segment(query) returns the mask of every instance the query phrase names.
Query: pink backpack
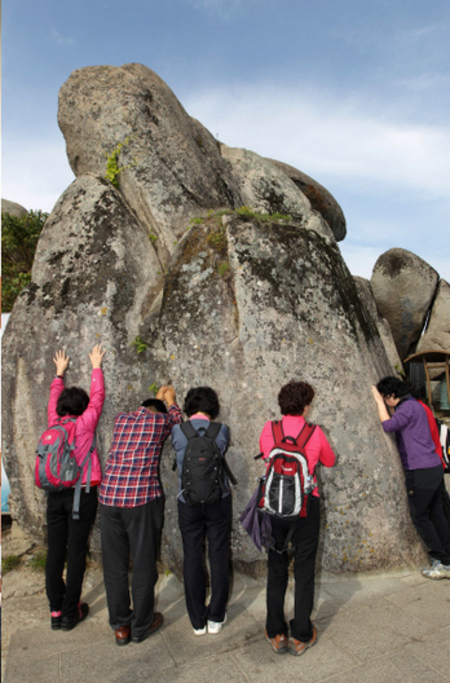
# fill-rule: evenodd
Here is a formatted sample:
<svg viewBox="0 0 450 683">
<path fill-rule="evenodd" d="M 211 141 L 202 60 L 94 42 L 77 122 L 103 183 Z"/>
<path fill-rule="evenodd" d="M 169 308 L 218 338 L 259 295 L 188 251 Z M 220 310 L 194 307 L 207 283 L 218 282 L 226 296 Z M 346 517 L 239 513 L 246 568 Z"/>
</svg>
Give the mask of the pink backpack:
<svg viewBox="0 0 450 683">
<path fill-rule="evenodd" d="M 79 465 L 74 456 L 75 447 L 75 428 L 76 418 L 68 418 L 45 430 L 39 440 L 36 452 L 35 475 L 35 482 L 38 487 L 48 492 L 58 492 L 75 486 L 73 512 L 73 519 L 79 519 L 79 508 L 81 489 L 81 476 L 84 465 L 89 458 L 89 467 L 86 490 L 88 493 L 90 489 L 91 462 L 90 457 L 95 447 L 95 435 L 90 449 L 86 456 Z"/>
</svg>

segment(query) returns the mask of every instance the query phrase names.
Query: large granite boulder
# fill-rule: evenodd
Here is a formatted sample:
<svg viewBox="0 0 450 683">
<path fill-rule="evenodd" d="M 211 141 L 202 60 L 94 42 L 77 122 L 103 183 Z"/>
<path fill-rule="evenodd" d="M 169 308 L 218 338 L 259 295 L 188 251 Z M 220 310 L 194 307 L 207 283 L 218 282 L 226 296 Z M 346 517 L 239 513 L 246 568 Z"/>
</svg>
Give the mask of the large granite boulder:
<svg viewBox="0 0 450 683">
<path fill-rule="evenodd" d="M 154 384 L 173 383 L 181 400 L 191 385 L 210 384 L 218 391 L 222 406 L 221 419 L 230 425 L 232 440 L 228 460 L 239 481 L 234 497 L 232 550 L 235 564 L 250 572 L 264 562 L 236 520 L 252 493 L 262 469 L 254 460 L 263 423 L 278 415 L 276 397 L 280 386 L 292 377 L 306 379 L 317 389 L 313 419 L 323 426 L 339 459 L 333 471 L 319 471 L 324 519 L 320 556 L 321 569 L 331 573 L 392 568 L 419 562 L 424 552 L 410 521 L 400 464 L 393 440 L 382 432 L 369 385 L 394 371 L 377 328 L 377 322 L 346 267 L 336 244 L 339 222 L 335 206 L 328 217 L 301 190 L 291 171 L 254 154 L 219 145 L 200 123 L 189 117 L 160 77 L 139 64 L 120 67 L 94 67 L 75 71 L 61 90 L 59 120 L 66 139 L 69 160 L 77 178 L 60 199 L 46 223 L 38 245 L 31 282 L 18 297 L 3 338 L 3 454 L 10 481 L 12 516 L 34 536 L 43 536 L 44 506 L 43 493 L 34 487 L 32 471 L 37 440 L 45 426 L 48 391 L 54 372 L 53 353 L 63 346 L 71 358 L 66 382 L 88 387 L 90 374 L 88 351 L 99 341 L 108 349 L 104 361 L 106 400 L 99 428 L 103 459 L 107 458 L 115 413 L 136 408 Z M 161 467 L 167 502 L 162 556 L 173 570 L 180 572 L 182 552 L 176 517 L 177 478 L 171 469 L 172 453 L 167 443 Z M 103 178 L 107 155 L 118 167 L 129 166 L 113 177 L 118 189 Z M 92 539 L 98 551 L 98 528 Z M 200 225 L 190 219 L 201 213 Z M 248 202 L 248 210 L 233 210 Z"/>
<path fill-rule="evenodd" d="M 419 339 L 434 296 L 439 279 L 439 275 L 431 266 L 418 256 L 404 249 L 394 248 L 381 255 L 375 264 L 371 278 L 371 286 L 380 316 L 388 321 L 400 356 L 404 360 L 409 354 L 413 346 Z"/>
<path fill-rule="evenodd" d="M 100 341 L 108 351 L 104 361 L 106 400 L 99 428 L 102 455 L 106 455 L 110 444 L 114 416 L 121 410 L 135 408 L 149 392 L 148 388 L 156 379 L 133 345 L 142 319 L 158 291 L 156 273 L 161 268 L 150 240 L 116 189 L 106 180 L 87 174 L 74 181 L 58 201 L 42 232 L 33 266 L 32 281 L 19 295 L 2 339 L 3 420 L 3 455 L 11 487 L 9 506 L 13 517 L 36 538 L 43 538 L 44 494 L 34 485 L 33 472 L 37 440 L 46 426 L 46 413 L 49 390 L 55 368 L 52 360 L 56 349 L 65 348 L 71 360 L 66 375 L 67 385 L 79 385 L 89 391 L 91 366 L 87 353 Z M 94 538 L 97 547 L 97 533 Z"/>
</svg>

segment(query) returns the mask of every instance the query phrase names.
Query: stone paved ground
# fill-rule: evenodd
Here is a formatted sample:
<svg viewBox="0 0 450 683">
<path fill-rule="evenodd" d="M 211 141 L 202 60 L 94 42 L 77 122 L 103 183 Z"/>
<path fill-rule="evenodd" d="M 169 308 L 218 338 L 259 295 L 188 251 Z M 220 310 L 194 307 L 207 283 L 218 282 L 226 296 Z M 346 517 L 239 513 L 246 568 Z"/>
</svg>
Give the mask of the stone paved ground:
<svg viewBox="0 0 450 683">
<path fill-rule="evenodd" d="M 264 582 L 235 574 L 227 624 L 218 636 L 195 637 L 186 615 L 183 587 L 173 575 L 161 575 L 158 585 L 158 609 L 164 613 L 165 623 L 162 630 L 141 644 L 118 648 L 108 625 L 106 602 L 100 569 L 92 566 L 87 573 L 84 598 L 91 606 L 90 617 L 70 633 L 50 631 L 43 574 L 26 568 L 5 574 L 3 590 L 3 657 L 2 666 L 4 683 L 129 683 L 144 681 L 196 683 L 270 683 L 289 680 L 314 682 L 331 681 L 335 683 L 386 683 L 398 680 L 407 683 L 450 681 L 450 580 L 432 581 L 423 578 L 417 570 L 375 577 L 357 577 L 318 581 L 314 619 L 318 632 L 318 643 L 300 658 L 276 655 L 264 639 L 265 599 Z M 288 609 L 292 609 L 292 594 L 290 590 Z"/>
</svg>

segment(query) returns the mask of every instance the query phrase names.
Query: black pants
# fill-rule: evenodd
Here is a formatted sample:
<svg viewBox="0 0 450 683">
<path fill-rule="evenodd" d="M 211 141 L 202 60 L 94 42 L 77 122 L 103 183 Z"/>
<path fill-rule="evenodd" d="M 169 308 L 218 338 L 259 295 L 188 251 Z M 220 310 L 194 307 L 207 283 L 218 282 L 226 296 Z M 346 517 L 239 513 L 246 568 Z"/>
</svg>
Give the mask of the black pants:
<svg viewBox="0 0 450 683">
<path fill-rule="evenodd" d="M 164 499 L 160 497 L 140 506 L 128 508 L 100 505 L 101 539 L 104 577 L 109 615 L 109 623 L 114 630 L 125 625 L 130 625 L 134 636 L 144 635 L 154 619 L 154 589 L 158 578 L 157 565 L 164 510 Z M 130 553 L 133 566 L 131 588 L 133 609 L 131 609 L 128 577 L 130 558 Z"/>
<path fill-rule="evenodd" d="M 414 524 L 429 551 L 430 556 L 446 565 L 450 565 L 450 527 L 444 511 L 443 487 L 445 487 L 442 465 L 437 467 L 405 471 L 405 481 L 407 489 L 410 513 Z"/>
<path fill-rule="evenodd" d="M 46 565 L 46 589 L 51 611 L 62 611 L 62 616 L 72 619 L 76 614 L 81 593 L 86 561 L 86 557 L 89 535 L 94 522 L 97 506 L 97 487 L 92 487 L 89 493 L 82 489 L 80 504 L 80 520 L 72 520 L 72 514 L 74 490 L 70 489 L 56 493 L 49 493 L 47 501 L 47 516 L 48 550 Z M 63 580 L 63 572 L 67 555 L 67 562 L 66 581 Z"/>
<path fill-rule="evenodd" d="M 311 496 L 309 517 L 299 518 L 295 523 L 295 529 L 292 537 L 294 564 L 295 590 L 295 598 L 294 617 L 290 622 L 290 635 L 299 641 L 306 642 L 312 638 L 313 632 L 310 617 L 313 607 L 314 597 L 315 563 L 319 538 L 320 526 L 320 503 L 317 497 Z M 267 609 L 266 630 L 270 638 L 283 634 L 288 636 L 288 627 L 284 613 L 284 606 L 285 596 L 288 584 L 288 574 L 289 556 L 287 552 L 280 553 L 275 550 L 269 550 L 268 557 L 267 602 Z M 293 523 L 282 519 L 272 518 L 272 535 L 275 541 L 277 549 L 282 549 L 289 531 Z"/>
<path fill-rule="evenodd" d="M 179 525 L 182 537 L 184 556 L 183 567 L 187 610 L 194 630 L 203 628 L 207 620 L 223 622 L 229 593 L 229 569 L 232 502 L 230 495 L 226 495 L 216 504 L 191 506 L 178 500 Z M 207 581 L 203 555 L 205 538 L 208 542 L 208 554 L 211 577 L 211 596 L 209 606 L 205 606 Z"/>
</svg>

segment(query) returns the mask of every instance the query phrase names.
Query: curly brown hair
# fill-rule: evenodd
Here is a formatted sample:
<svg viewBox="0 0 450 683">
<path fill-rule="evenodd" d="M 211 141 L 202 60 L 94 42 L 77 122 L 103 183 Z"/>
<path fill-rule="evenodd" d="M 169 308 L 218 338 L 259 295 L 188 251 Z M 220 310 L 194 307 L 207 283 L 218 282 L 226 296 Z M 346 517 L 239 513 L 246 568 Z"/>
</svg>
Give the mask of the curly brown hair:
<svg viewBox="0 0 450 683">
<path fill-rule="evenodd" d="M 306 406 L 310 405 L 314 397 L 315 392 L 311 385 L 305 382 L 292 380 L 282 387 L 278 395 L 278 402 L 282 415 L 302 415 Z"/>
</svg>

